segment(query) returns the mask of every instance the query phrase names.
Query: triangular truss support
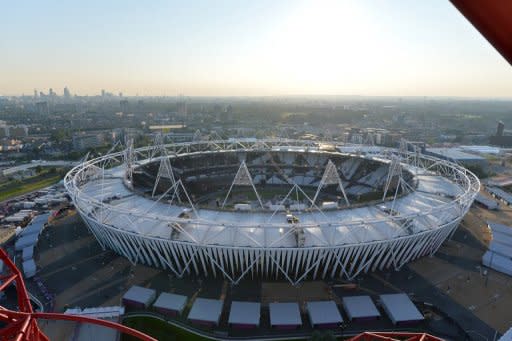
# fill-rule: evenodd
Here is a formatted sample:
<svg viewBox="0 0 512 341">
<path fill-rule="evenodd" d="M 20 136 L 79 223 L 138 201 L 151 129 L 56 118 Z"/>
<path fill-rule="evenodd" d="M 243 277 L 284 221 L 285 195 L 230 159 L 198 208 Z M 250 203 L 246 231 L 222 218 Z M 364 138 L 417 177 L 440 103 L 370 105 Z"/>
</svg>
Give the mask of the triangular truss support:
<svg viewBox="0 0 512 341">
<path fill-rule="evenodd" d="M 164 197 L 172 193 L 171 199 L 169 201 L 169 205 L 172 205 L 175 199 L 181 203 L 180 196 L 180 191 L 182 191 L 186 198 L 186 199 L 195 215 L 199 217 L 198 213 L 185 187 L 180 179 L 179 179 L 165 191 L 165 192 L 158 196 L 157 200 L 146 210 L 146 213 L 150 212 Z"/>
<path fill-rule="evenodd" d="M 297 197 L 297 203 L 299 194 L 300 193 L 311 204 L 311 208 L 314 208 L 326 218 L 327 218 L 322 210 L 317 206 L 312 198 L 310 198 L 298 184 L 294 183 L 292 187 L 284 198 L 280 201 L 279 206 L 275 209 L 272 214 L 267 221 L 267 222 L 271 222 L 272 218 L 280 211 L 280 206 L 283 206 L 287 199 L 295 192 Z"/>
<path fill-rule="evenodd" d="M 401 161 L 401 157 L 394 155 L 391 160 L 386 181 L 383 195 L 382 200 L 384 201 L 387 195 L 394 178 L 398 176 L 395 192 L 393 197 L 393 201 L 391 209 L 394 210 L 395 201 L 398 195 L 399 189 L 402 189 L 403 194 L 404 193 L 415 190 L 407 183 L 403 177 L 403 171 Z"/>
<path fill-rule="evenodd" d="M 242 161 L 238 170 L 231 185 L 223 203 L 221 208 L 225 208 L 224 207 L 234 186 L 236 185 L 240 186 L 251 186 L 262 209 L 264 207 L 260 197 L 253 182 L 253 181 L 246 164 L 245 161 Z"/>
<path fill-rule="evenodd" d="M 162 150 L 166 151 L 165 150 L 164 143 L 164 138 L 163 133 L 159 132 L 155 135 L 153 143 L 154 147 L 149 154 L 149 158 L 151 162 L 157 155 L 158 154 L 163 155 Z"/>
<path fill-rule="evenodd" d="M 350 203 L 348 199 L 343 185 L 335 164 L 330 160 L 329 160 L 326 167 L 313 200 L 315 202 L 323 187 L 327 185 L 337 184 L 342 193 L 347 206 L 350 206 Z"/>
<path fill-rule="evenodd" d="M 193 141 L 201 141 L 202 139 L 202 135 L 199 129 L 197 129 L 194 134 L 192 140 Z"/>
<path fill-rule="evenodd" d="M 126 148 L 124 152 L 124 161 L 126 178 L 129 183 L 132 183 L 133 171 L 135 157 L 133 145 L 133 139 L 127 139 L 126 142 Z"/>
<path fill-rule="evenodd" d="M 159 168 L 152 192 L 152 197 L 154 197 L 161 179 L 162 179 L 162 177 L 169 179 L 172 187 L 176 182 L 176 181 L 172 167 L 170 163 L 169 157 L 165 155 L 161 157 L 160 162 Z M 178 199 L 179 201 L 179 197 L 178 195 Z"/>
</svg>

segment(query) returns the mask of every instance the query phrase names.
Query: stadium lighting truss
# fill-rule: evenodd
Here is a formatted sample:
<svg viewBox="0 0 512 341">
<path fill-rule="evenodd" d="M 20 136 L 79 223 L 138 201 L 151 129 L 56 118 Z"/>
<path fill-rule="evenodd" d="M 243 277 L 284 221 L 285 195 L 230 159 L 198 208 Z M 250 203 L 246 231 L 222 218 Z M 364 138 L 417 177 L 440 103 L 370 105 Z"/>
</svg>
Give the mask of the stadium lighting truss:
<svg viewBox="0 0 512 341">
<path fill-rule="evenodd" d="M 94 236 L 104 249 L 111 249 L 127 258 L 133 263 L 140 263 L 169 270 L 179 277 L 192 273 L 216 276 L 220 274 L 236 285 L 245 276 L 272 278 L 283 277 L 295 285 L 307 278 L 344 277 L 351 280 L 361 273 L 390 268 L 398 270 L 405 264 L 419 257 L 434 254 L 444 241 L 451 236 L 470 207 L 481 185 L 475 175 L 458 164 L 423 154 L 412 144 L 402 140 L 399 148 L 387 148 L 370 145 L 344 145 L 334 149 L 333 143 L 285 139 L 230 139 L 201 141 L 163 145 L 160 140 L 156 145 L 137 148 L 130 141 L 125 149 L 83 162 L 71 170 L 65 177 L 65 185 L 78 211 Z M 208 210 L 195 207 L 182 180 L 169 167 L 177 157 L 230 152 L 245 153 L 252 151 L 332 154 L 378 161 L 388 167 L 384 188 L 391 193 L 391 181 L 401 187 L 403 195 L 393 190 L 393 196 L 364 207 L 350 203 L 344 195 L 347 206 L 338 211 L 343 217 L 322 209 L 293 180 L 287 180 L 292 191 L 300 192 L 309 201 L 308 214 L 315 214 L 315 219 L 290 223 L 276 218 L 277 211 L 268 212 L 268 219 L 253 223 L 249 215 L 262 213 L 257 211 L 238 213 L 227 210 Z M 164 194 L 150 198 L 139 195 L 132 185 L 134 170 L 151 162 L 160 162 L 158 177 L 171 178 L 171 186 Z M 428 176 L 439 180 L 446 186 L 455 188 L 455 192 L 446 194 L 442 188 L 426 193 L 408 183 L 403 177 L 405 170 L 415 177 Z M 232 186 L 238 184 L 251 185 L 261 203 L 260 197 L 245 164 L 241 162 Z M 329 162 L 317 192 L 326 184 L 338 183 L 343 195 L 346 190 Z M 115 186 L 129 192 L 122 205 L 111 199 L 115 194 Z M 355 219 L 351 213 L 365 211 L 376 213 Z M 243 218 L 229 219 L 229 214 L 246 214 Z M 166 194 L 174 196 L 170 204 L 163 201 Z M 179 191 L 187 201 L 178 203 Z M 409 203 L 404 202 L 409 196 L 413 196 Z M 327 152 L 324 147 L 330 145 L 331 149 Z"/>
<path fill-rule="evenodd" d="M 0 248 L 0 261 L 3 261 L 6 268 L 3 275 L 0 275 L 0 292 L 6 290 L 11 284 L 15 285 L 17 297 L 18 311 L 10 310 L 0 306 L 0 321 L 5 324 L 0 331 L 0 339 L 5 340 L 28 341 L 48 341 L 49 339 L 41 330 L 38 325 L 37 320 L 61 320 L 72 321 L 80 323 L 89 323 L 102 326 L 113 329 L 132 336 L 144 341 L 155 341 L 157 340 L 141 332 L 123 325 L 105 320 L 82 316 L 68 314 L 41 312 L 34 312 L 29 297 L 21 272 L 10 259 L 5 251 Z"/>
</svg>

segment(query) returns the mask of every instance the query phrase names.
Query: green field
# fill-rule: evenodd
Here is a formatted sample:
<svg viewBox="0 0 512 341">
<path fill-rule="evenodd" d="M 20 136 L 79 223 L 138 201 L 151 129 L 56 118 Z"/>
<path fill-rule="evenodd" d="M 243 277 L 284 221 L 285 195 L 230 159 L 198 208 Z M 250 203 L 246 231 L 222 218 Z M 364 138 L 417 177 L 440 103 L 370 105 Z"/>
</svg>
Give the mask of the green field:
<svg viewBox="0 0 512 341">
<path fill-rule="evenodd" d="M 133 328 L 153 337 L 160 341 L 207 341 L 212 339 L 196 335 L 178 327 L 176 327 L 168 323 L 157 318 L 146 316 L 141 316 L 139 317 L 128 317 L 123 320 L 123 325 Z M 311 337 L 305 338 L 300 337 L 287 340 L 288 339 L 278 339 L 281 341 L 303 341 L 308 340 L 317 341 L 334 341 L 339 338 L 334 337 L 330 331 L 315 331 Z M 137 339 L 128 335 L 123 335 L 121 341 L 137 341 Z"/>
<path fill-rule="evenodd" d="M 35 176 L 31 178 L 22 181 L 14 180 L 6 182 L 0 185 L 0 201 L 2 201 L 34 191 L 47 187 L 56 183 L 63 178 L 63 174 L 58 172 L 56 173 L 47 173 Z"/>
<path fill-rule="evenodd" d="M 143 316 L 145 317 L 128 317 L 123 320 L 123 324 L 127 326 L 143 332 L 155 338 L 160 341 L 205 341 L 210 339 L 196 335 L 178 327 L 176 327 L 166 322 L 156 318 Z M 127 335 L 123 335 L 122 341 L 135 341 L 139 339 Z"/>
</svg>

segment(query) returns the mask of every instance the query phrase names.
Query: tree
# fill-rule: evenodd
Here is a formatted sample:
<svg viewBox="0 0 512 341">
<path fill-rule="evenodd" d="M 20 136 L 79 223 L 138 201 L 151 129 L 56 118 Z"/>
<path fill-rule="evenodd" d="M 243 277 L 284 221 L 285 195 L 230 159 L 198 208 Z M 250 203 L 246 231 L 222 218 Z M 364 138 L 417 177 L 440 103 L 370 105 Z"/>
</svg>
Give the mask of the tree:
<svg viewBox="0 0 512 341">
<path fill-rule="evenodd" d="M 58 130 L 54 130 L 51 134 L 51 140 L 57 143 L 61 143 L 70 138 L 70 134 L 68 130 L 64 129 L 56 129 Z"/>
</svg>

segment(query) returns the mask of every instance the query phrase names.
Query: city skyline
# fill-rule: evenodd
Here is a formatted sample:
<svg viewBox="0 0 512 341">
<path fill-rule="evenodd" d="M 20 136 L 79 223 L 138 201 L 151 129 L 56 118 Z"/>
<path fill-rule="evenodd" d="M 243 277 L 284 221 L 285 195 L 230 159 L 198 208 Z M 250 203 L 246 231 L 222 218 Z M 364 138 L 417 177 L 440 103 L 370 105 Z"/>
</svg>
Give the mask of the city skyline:
<svg viewBox="0 0 512 341">
<path fill-rule="evenodd" d="M 157 2 L 142 6 L 138 3 L 110 3 L 90 2 L 71 7 L 62 6 L 59 2 L 33 3 L 29 6 L 12 3 L 6 6 L 9 14 L 0 25 L 8 34 L 0 43 L 6 53 L 0 66 L 0 95 L 30 95 L 35 90 L 52 88 L 60 95 L 64 87 L 69 87 L 71 94 L 96 95 L 103 89 L 130 96 L 174 96 L 183 92 L 189 96 L 266 96 L 321 95 L 490 97 L 509 98 L 512 88 L 512 71 L 509 64 L 494 49 L 448 1 L 437 0 L 428 3 L 351 1 L 294 2 L 290 1 L 249 3 L 244 5 L 231 1 L 220 2 L 215 8 L 206 3 L 185 4 Z"/>
</svg>

